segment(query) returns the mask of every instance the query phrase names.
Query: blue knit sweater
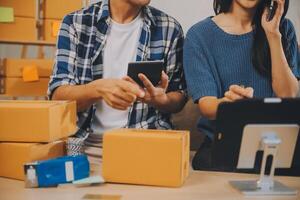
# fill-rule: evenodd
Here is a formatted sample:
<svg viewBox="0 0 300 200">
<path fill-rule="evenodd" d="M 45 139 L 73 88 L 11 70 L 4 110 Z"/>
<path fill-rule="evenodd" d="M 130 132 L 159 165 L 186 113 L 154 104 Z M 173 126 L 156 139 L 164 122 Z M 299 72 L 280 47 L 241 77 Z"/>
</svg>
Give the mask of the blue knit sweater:
<svg viewBox="0 0 300 200">
<path fill-rule="evenodd" d="M 231 85 L 236 84 L 254 88 L 254 97 L 271 97 L 275 96 L 270 80 L 262 76 L 254 69 L 251 58 L 251 52 L 253 41 L 253 32 L 240 35 L 234 35 L 224 32 L 210 17 L 194 25 L 188 32 L 184 47 L 184 68 L 189 94 L 196 104 L 200 98 L 207 96 L 213 96 L 222 98 Z M 298 66 L 298 48 L 296 36 L 294 28 L 292 24 L 289 20 L 284 20 L 282 25 L 287 27 L 285 29 L 289 42 L 289 50 L 286 54 L 287 59 L 294 74 L 300 78 L 300 66 Z M 214 122 L 202 117 L 198 124 L 199 131 L 211 136 L 214 131 Z"/>
</svg>

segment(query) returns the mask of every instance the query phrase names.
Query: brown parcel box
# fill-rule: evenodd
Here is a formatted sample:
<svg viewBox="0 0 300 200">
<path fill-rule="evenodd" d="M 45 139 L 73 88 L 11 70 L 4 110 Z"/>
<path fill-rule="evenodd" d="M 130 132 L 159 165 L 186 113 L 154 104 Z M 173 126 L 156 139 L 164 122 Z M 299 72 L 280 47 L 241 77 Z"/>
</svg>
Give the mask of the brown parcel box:
<svg viewBox="0 0 300 200">
<path fill-rule="evenodd" d="M 51 76 L 54 62 L 53 63 L 53 59 L 21 59 L 9 58 L 5 58 L 7 59 L 3 59 L 3 63 L 2 67 L 0 64 L 0 76 L 11 77 L 22 77 L 22 74 L 24 67 L 31 66 L 35 66 L 38 70 L 39 77 L 49 78 Z"/>
<path fill-rule="evenodd" d="M 33 82 L 24 82 L 22 78 L 6 78 L 0 77 L 0 94 L 3 94 L 15 96 L 46 96 L 47 94 L 48 85 L 49 81 L 49 78 L 41 78 L 37 81 Z"/>
<path fill-rule="evenodd" d="M 102 170 L 104 179 L 108 182 L 149 185 L 159 186 L 174 187 L 182 186 L 189 173 L 189 132 L 187 131 L 146 130 L 120 129 L 111 131 L 104 133 L 103 154 L 103 166 Z"/>
<path fill-rule="evenodd" d="M 43 17 L 50 19 L 61 19 L 66 15 L 70 13 L 78 10 L 82 8 L 83 6 L 83 0 L 44 0 L 44 10 L 45 16 Z M 26 17 L 35 18 L 36 10 L 36 0 L 0 0 L 0 6 L 7 7 L 12 7 L 14 10 L 14 15 L 17 17 Z"/>
<path fill-rule="evenodd" d="M 37 40 L 36 23 L 34 18 L 27 18 L 15 17 L 15 21 L 12 23 L 0 23 L 0 40 L 7 40 L 12 41 L 10 40 L 17 41 L 35 41 Z"/>
<path fill-rule="evenodd" d="M 57 142 L 49 143 L 50 144 L 28 143 L 0 143 L 0 176 L 11 178 L 15 179 L 24 180 L 24 169 L 23 165 L 26 163 L 35 161 L 40 160 L 45 160 L 58 157 L 65 155 L 65 144 L 61 140 Z"/>
<path fill-rule="evenodd" d="M 45 18 L 48 19 L 63 19 L 64 16 L 73 12 L 81 9 L 84 5 L 82 0 L 46 0 L 45 3 Z"/>
<path fill-rule="evenodd" d="M 0 129 L 0 141 L 7 142 L 52 142 L 72 135 L 77 131 L 76 120 L 76 102 L 64 101 L 0 101 L 0 120 L 1 124 Z"/>
<path fill-rule="evenodd" d="M 10 7 L 14 9 L 14 15 L 17 17 L 29 17 L 34 18 L 35 16 L 35 12 L 36 12 L 35 8 L 36 0 L 0 0 L 0 6 L 3 7 Z"/>
</svg>

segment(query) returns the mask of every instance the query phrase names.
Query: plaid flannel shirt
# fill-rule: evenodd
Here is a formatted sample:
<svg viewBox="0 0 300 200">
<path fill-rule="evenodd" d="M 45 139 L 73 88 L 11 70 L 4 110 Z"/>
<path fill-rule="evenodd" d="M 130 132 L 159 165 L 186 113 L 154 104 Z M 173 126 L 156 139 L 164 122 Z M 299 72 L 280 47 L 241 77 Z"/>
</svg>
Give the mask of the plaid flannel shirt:
<svg viewBox="0 0 300 200">
<path fill-rule="evenodd" d="M 105 44 L 111 21 L 109 9 L 109 0 L 103 0 L 99 2 L 88 7 L 68 15 L 63 19 L 58 38 L 56 57 L 52 76 L 49 83 L 48 94 L 50 98 L 57 87 L 64 85 L 79 85 L 86 84 L 94 80 L 102 78 L 103 70 L 103 55 Z M 142 10 L 144 18 L 144 22 L 139 40 L 136 61 L 146 61 L 163 60 L 166 72 L 169 77 L 169 86 L 166 92 L 177 91 L 186 92 L 186 86 L 184 78 L 182 62 L 184 34 L 180 25 L 175 19 L 156 9 L 147 5 Z M 170 113 L 163 113 L 153 107 L 141 102 L 135 102 L 129 111 L 127 128 L 164 129 L 171 129 L 172 125 L 170 121 Z M 83 137 L 90 131 L 91 124 L 95 115 L 96 106 L 92 104 L 92 107 L 84 112 L 78 113 L 78 121 L 77 123 L 79 130 L 76 136 Z"/>
</svg>

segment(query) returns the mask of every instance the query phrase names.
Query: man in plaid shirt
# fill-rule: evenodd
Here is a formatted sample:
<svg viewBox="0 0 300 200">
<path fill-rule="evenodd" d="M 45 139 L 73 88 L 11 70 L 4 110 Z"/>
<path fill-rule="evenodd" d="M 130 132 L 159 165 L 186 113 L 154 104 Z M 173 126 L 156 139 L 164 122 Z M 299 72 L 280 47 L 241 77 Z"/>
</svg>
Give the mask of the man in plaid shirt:
<svg viewBox="0 0 300 200">
<path fill-rule="evenodd" d="M 151 0 L 102 0 L 100 2 L 66 16 L 62 23 L 58 39 L 57 50 L 54 68 L 49 85 L 48 95 L 53 100 L 76 100 L 78 112 L 78 137 L 84 137 L 88 133 L 101 134 L 107 130 L 120 127 L 154 129 L 171 129 L 170 115 L 181 110 L 186 102 L 186 87 L 184 79 L 182 63 L 183 32 L 180 25 L 175 19 L 148 5 Z M 140 73 L 139 77 L 145 85 L 141 88 L 126 76 L 128 63 L 133 61 L 164 61 L 164 69 L 159 86 L 154 87 L 145 75 Z"/>
</svg>

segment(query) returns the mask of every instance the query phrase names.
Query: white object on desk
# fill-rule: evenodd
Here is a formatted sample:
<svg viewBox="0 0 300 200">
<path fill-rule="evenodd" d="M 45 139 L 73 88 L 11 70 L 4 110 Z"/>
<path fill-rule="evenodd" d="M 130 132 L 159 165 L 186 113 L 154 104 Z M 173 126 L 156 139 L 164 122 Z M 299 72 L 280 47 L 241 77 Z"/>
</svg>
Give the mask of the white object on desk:
<svg viewBox="0 0 300 200">
<path fill-rule="evenodd" d="M 249 196 L 258 195 L 297 195 L 297 191 L 278 182 L 274 181 L 274 176 L 275 168 L 290 168 L 292 163 L 295 148 L 299 131 L 299 125 L 248 125 L 244 128 L 237 169 L 246 169 L 253 168 L 257 151 L 262 149 L 264 152 L 260 175 L 260 179 L 257 181 L 230 181 L 230 184 L 244 194 Z M 265 175 L 265 171 L 267 159 L 270 155 L 273 157 L 270 175 Z"/>
</svg>

